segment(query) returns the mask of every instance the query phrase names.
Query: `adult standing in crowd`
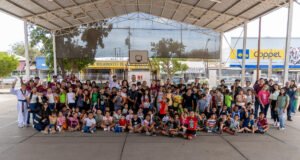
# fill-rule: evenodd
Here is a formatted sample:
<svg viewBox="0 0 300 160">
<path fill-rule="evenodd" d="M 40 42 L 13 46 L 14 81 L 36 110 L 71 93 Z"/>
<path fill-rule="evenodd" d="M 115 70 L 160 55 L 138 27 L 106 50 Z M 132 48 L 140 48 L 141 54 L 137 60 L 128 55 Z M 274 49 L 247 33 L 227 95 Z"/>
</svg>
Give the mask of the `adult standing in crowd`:
<svg viewBox="0 0 300 160">
<path fill-rule="evenodd" d="M 254 87 L 255 101 L 255 105 L 254 103 L 255 107 L 255 117 L 256 119 L 258 115 L 258 111 L 260 104 L 258 97 L 258 94 L 265 84 L 264 78 L 263 80 L 261 77 L 261 79 L 256 82 L 258 83 L 255 83 L 253 89 Z"/>
</svg>

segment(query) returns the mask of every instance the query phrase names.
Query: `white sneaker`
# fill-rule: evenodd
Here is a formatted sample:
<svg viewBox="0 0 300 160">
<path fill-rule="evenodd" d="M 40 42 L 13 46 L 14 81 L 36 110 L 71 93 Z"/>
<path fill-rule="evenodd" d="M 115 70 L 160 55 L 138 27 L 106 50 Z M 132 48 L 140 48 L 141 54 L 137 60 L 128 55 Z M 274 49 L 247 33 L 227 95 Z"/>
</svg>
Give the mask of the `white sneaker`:
<svg viewBox="0 0 300 160">
<path fill-rule="evenodd" d="M 209 130 L 206 132 L 210 133 L 213 131 Z"/>
<path fill-rule="evenodd" d="M 104 127 L 104 131 L 107 131 L 109 129 L 105 128 Z"/>
<path fill-rule="evenodd" d="M 281 131 L 286 129 L 283 127 L 279 127 L 279 131 L 280 129 Z"/>
<path fill-rule="evenodd" d="M 277 126 L 277 122 L 275 121 L 273 124 L 274 128 L 275 127 Z"/>
<path fill-rule="evenodd" d="M 84 133 L 84 130 L 81 130 L 82 133 Z"/>
<path fill-rule="evenodd" d="M 149 136 L 151 135 L 150 132 L 146 132 L 146 135 Z"/>
<path fill-rule="evenodd" d="M 278 128 L 280 125 L 280 123 L 278 121 L 276 125 Z"/>
<path fill-rule="evenodd" d="M 110 127 L 107 127 L 107 131 L 110 131 Z"/>
<path fill-rule="evenodd" d="M 94 132 L 92 129 L 91 133 L 93 134 Z"/>
</svg>

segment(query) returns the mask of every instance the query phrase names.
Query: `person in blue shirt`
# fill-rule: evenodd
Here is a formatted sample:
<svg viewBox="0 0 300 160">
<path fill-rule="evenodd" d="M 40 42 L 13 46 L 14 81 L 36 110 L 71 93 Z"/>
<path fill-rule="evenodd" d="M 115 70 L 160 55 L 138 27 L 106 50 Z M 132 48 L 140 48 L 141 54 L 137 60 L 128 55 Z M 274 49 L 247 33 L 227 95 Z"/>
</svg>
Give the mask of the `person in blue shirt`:
<svg viewBox="0 0 300 160">
<path fill-rule="evenodd" d="M 243 123 L 243 127 L 242 129 L 247 132 L 254 133 L 255 133 L 255 125 L 254 127 L 255 123 L 254 115 L 252 112 L 249 116 L 249 118 L 247 113 L 246 116 L 247 117 L 244 121 Z"/>
<path fill-rule="evenodd" d="M 295 94 L 296 94 L 293 88 L 292 86 L 291 88 L 290 82 L 286 82 L 286 86 L 284 87 L 285 91 L 285 92 L 290 98 L 289 105 L 287 109 L 287 119 L 288 121 L 292 121 L 291 116 L 291 111 L 294 106 Z"/>
</svg>

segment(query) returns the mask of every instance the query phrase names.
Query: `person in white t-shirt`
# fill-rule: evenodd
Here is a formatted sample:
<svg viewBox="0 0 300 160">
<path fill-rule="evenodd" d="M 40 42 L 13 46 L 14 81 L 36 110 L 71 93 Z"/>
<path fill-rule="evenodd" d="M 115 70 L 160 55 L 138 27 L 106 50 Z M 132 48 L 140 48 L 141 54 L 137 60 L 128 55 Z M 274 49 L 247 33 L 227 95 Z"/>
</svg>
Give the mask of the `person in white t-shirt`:
<svg viewBox="0 0 300 160">
<path fill-rule="evenodd" d="M 96 121 L 93 116 L 93 114 L 91 111 L 88 115 L 88 117 L 84 119 L 83 125 L 82 132 L 90 133 L 94 133 L 96 130 Z"/>
</svg>

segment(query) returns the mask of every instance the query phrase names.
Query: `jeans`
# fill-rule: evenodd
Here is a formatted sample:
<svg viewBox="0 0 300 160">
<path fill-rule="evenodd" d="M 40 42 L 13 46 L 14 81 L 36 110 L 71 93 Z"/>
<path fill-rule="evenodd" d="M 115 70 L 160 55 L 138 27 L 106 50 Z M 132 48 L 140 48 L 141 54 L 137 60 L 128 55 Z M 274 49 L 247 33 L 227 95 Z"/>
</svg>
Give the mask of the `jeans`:
<svg viewBox="0 0 300 160">
<path fill-rule="evenodd" d="M 189 112 L 192 111 L 192 107 L 188 106 L 185 107 L 187 108 Z"/>
<path fill-rule="evenodd" d="M 284 111 L 283 113 L 284 109 L 285 108 L 279 108 L 278 106 L 277 110 L 279 118 L 280 126 L 282 129 L 285 125 L 284 120 Z"/>
<path fill-rule="evenodd" d="M 291 113 L 295 114 L 296 113 L 295 110 L 295 100 L 291 100 L 292 107 L 291 108 Z"/>
<path fill-rule="evenodd" d="M 206 127 L 206 130 L 209 131 L 210 131 L 210 130 L 213 132 L 217 131 L 218 129 L 217 125 L 216 127 L 215 127 L 211 130 L 210 127 Z"/>
<path fill-rule="evenodd" d="M 258 100 L 256 100 L 254 106 L 255 104 L 255 118 L 257 118 L 258 114 L 258 110 L 260 105 L 259 104 Z"/>
<path fill-rule="evenodd" d="M 90 128 L 92 127 L 90 126 L 84 126 L 82 129 L 83 131 L 87 133 L 91 133 Z M 95 126 L 92 130 L 94 133 L 96 131 L 96 127 Z"/>
<path fill-rule="evenodd" d="M 30 102 L 29 107 L 31 111 L 32 112 L 28 112 L 27 122 L 29 125 L 30 121 L 30 113 L 32 113 L 32 120 L 33 122 L 36 116 L 36 110 L 37 104 L 35 103 L 31 103 Z"/>
<path fill-rule="evenodd" d="M 53 103 L 49 103 L 48 106 L 51 112 L 54 110 L 55 106 L 55 104 Z"/>
<path fill-rule="evenodd" d="M 269 107 L 269 104 L 265 104 L 267 105 L 264 105 L 264 108 L 261 104 L 260 106 L 261 112 L 263 112 L 266 118 Z"/>
<path fill-rule="evenodd" d="M 291 112 L 294 105 L 293 102 L 294 104 L 294 100 L 290 100 L 289 103 L 289 105 L 287 109 L 287 119 L 291 119 Z"/>
</svg>

